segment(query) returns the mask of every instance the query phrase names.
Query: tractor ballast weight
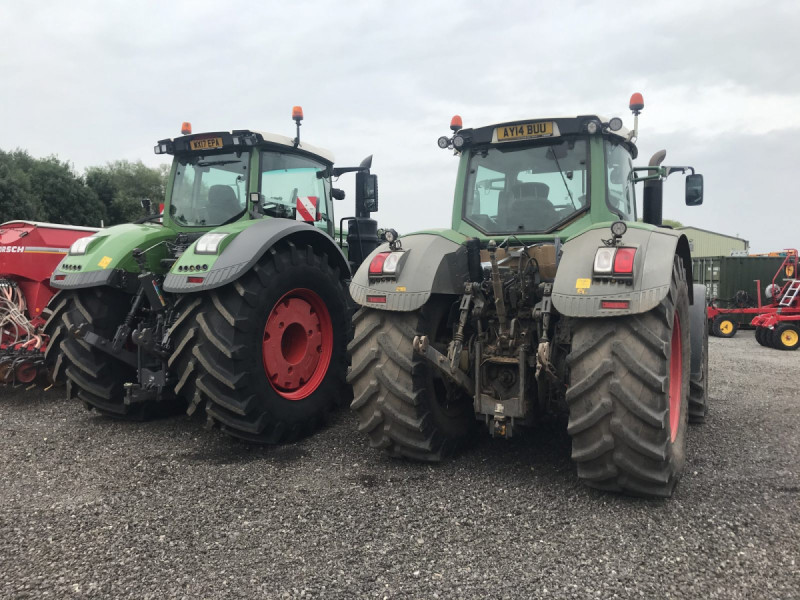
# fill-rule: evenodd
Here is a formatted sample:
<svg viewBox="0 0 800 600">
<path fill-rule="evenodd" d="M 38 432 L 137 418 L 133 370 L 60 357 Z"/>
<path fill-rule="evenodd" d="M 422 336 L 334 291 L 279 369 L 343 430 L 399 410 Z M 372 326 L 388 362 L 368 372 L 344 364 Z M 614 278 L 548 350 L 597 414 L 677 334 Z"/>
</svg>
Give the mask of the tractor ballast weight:
<svg viewBox="0 0 800 600">
<path fill-rule="evenodd" d="M 387 241 L 366 258 L 351 282 L 351 295 L 362 308 L 356 313 L 350 378 L 355 396 L 352 405 L 371 444 L 395 456 L 435 462 L 462 446 L 479 420 L 494 437 L 508 438 L 546 418 L 566 419 L 580 478 L 594 488 L 650 496 L 670 496 L 684 468 L 687 421 L 704 421 L 707 408 L 707 332 L 704 327 L 705 289 L 693 284 L 687 237 L 662 226 L 662 182 L 672 173 L 692 172 L 686 179 L 686 205 L 702 203 L 702 178 L 690 167 L 661 166 L 666 152 L 661 151 L 644 167 L 634 167 L 636 130 L 624 130 L 621 120 L 586 115 L 572 118 L 534 119 L 463 130 L 459 116 L 450 125 L 455 134 L 439 138 L 439 148 L 452 149 L 460 156 L 451 230 L 426 230 Z M 645 222 L 637 222 L 634 183 L 645 182 Z M 635 94 L 630 106 L 637 116 L 644 102 Z"/>
<path fill-rule="evenodd" d="M 371 156 L 357 167 L 335 168 L 330 152 L 299 142 L 301 110 L 295 106 L 296 138 L 248 130 L 192 134 L 188 122 L 182 128 L 183 137 L 158 141 L 155 154 L 174 156 L 162 213 L 149 215 L 136 223 L 109 228 L 73 247 L 51 277 L 51 285 L 65 291 L 52 316 L 68 334 L 60 344 L 60 367 L 54 375 L 67 378 L 68 394 L 107 415 L 136 419 L 184 408 L 191 414 L 203 410 L 210 423 L 237 437 L 266 444 L 293 439 L 313 431 L 349 393 L 345 381 L 351 309 L 347 291 L 352 261 L 335 242 L 334 199 L 344 199 L 344 192 L 332 187 L 332 178 L 353 171 L 366 183 L 356 188 L 356 207 L 363 219 L 377 207 L 377 179 L 369 173 Z M 370 251 L 376 244 L 367 240 L 361 246 Z"/>
</svg>

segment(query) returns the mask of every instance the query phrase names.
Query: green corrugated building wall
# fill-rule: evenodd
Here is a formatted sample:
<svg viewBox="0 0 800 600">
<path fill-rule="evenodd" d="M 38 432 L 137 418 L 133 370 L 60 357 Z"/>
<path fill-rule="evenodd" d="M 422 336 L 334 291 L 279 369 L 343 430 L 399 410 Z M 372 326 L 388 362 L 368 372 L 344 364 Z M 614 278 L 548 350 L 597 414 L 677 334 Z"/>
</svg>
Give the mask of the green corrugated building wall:
<svg viewBox="0 0 800 600">
<path fill-rule="evenodd" d="M 683 232 L 689 240 L 691 252 L 693 258 L 745 255 L 749 252 L 749 241 L 733 236 L 718 233 L 694 227 L 686 226 L 684 227 L 677 227 L 676 230 Z"/>
</svg>

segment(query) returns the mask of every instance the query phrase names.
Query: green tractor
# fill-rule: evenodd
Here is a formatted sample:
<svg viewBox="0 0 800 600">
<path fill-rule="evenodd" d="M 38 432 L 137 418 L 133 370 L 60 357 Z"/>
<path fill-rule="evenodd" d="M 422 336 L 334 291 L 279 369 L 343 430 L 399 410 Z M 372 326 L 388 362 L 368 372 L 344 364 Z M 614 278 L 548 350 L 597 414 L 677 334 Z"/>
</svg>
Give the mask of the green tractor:
<svg viewBox="0 0 800 600">
<path fill-rule="evenodd" d="M 566 421 L 579 478 L 594 488 L 645 496 L 670 496 L 684 468 L 687 422 L 705 419 L 707 392 L 707 335 L 704 287 L 693 284 L 689 242 L 684 235 L 662 226 L 662 183 L 670 174 L 692 172 L 686 178 L 686 205 L 702 203 L 702 177 L 690 167 L 662 167 L 665 151 L 658 152 L 646 167 L 634 167 L 636 130 L 643 100 L 637 93 L 630 100 L 635 119 L 633 132 L 623 128 L 621 119 L 589 115 L 572 118 L 534 119 L 470 129 L 462 129 L 460 116 L 451 123 L 453 135 L 439 138 L 439 146 L 460 155 L 451 229 L 423 231 L 398 238 L 392 231 L 357 271 L 349 289 L 360 309 L 356 314 L 350 375 L 360 430 L 368 435 L 371 445 L 395 456 L 436 462 L 466 443 L 479 421 L 493 436 L 509 438 L 523 428 L 554 417 Z M 643 222 L 637 222 L 634 183 L 643 182 Z"/>
<path fill-rule="evenodd" d="M 56 380 L 66 378 L 69 394 L 103 414 L 139 420 L 185 406 L 190 414 L 203 408 L 210 423 L 235 436 L 257 442 L 280 442 L 311 432 L 350 393 L 346 380 L 352 308 L 347 289 L 352 270 L 380 243 L 371 213 L 377 209 L 377 177 L 370 174 L 371 156 L 358 167 L 336 168 L 331 153 L 300 142 L 301 109 L 295 106 L 296 138 L 247 130 L 191 134 L 191 125 L 185 122 L 181 137 L 158 141 L 155 153 L 174 155 L 163 211 L 156 211 L 136 223 L 111 227 L 74 243 L 51 277 L 52 286 L 61 290 L 51 305 L 52 314 L 46 327 L 53 341 L 46 356 Z M 343 190 L 332 187 L 332 179 L 346 172 L 356 172 L 356 216 L 339 220 L 348 222 L 347 242 L 335 238 L 333 200 L 345 198 Z"/>
</svg>

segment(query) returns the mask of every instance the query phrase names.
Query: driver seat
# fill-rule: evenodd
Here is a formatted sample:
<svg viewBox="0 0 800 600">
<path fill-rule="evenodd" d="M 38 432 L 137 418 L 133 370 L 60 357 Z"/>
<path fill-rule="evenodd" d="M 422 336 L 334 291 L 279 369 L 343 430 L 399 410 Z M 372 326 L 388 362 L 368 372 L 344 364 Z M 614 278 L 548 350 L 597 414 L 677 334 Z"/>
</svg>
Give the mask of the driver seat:
<svg viewBox="0 0 800 600">
<path fill-rule="evenodd" d="M 513 197 L 507 217 L 507 227 L 511 230 L 534 231 L 541 231 L 547 229 L 558 221 L 558 216 L 552 204 L 548 199 L 549 191 L 549 185 L 539 182 L 521 182 L 512 188 Z"/>
<path fill-rule="evenodd" d="M 234 191 L 230 186 L 224 185 L 213 185 L 209 188 L 208 199 L 208 205 L 207 209 L 209 225 L 219 225 L 224 223 L 240 213 L 242 209 Z"/>
</svg>

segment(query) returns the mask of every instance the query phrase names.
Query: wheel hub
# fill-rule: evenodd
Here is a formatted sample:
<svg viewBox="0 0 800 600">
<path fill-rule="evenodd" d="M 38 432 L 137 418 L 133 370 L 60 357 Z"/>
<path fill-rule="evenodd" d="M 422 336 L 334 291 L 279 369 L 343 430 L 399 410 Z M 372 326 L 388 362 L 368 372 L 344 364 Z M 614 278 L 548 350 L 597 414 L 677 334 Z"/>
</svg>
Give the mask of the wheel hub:
<svg viewBox="0 0 800 600">
<path fill-rule="evenodd" d="M 308 289 L 295 289 L 284 295 L 273 307 L 265 324 L 262 349 L 264 369 L 272 387 L 280 395 L 291 400 L 299 400 L 309 395 L 319 386 L 327 372 L 332 354 L 333 332 L 331 317 L 322 299 L 314 292 Z"/>
<path fill-rule="evenodd" d="M 787 329 L 782 332 L 780 338 L 783 345 L 787 347 L 792 347 L 798 343 L 798 332 L 792 329 Z"/>
</svg>

